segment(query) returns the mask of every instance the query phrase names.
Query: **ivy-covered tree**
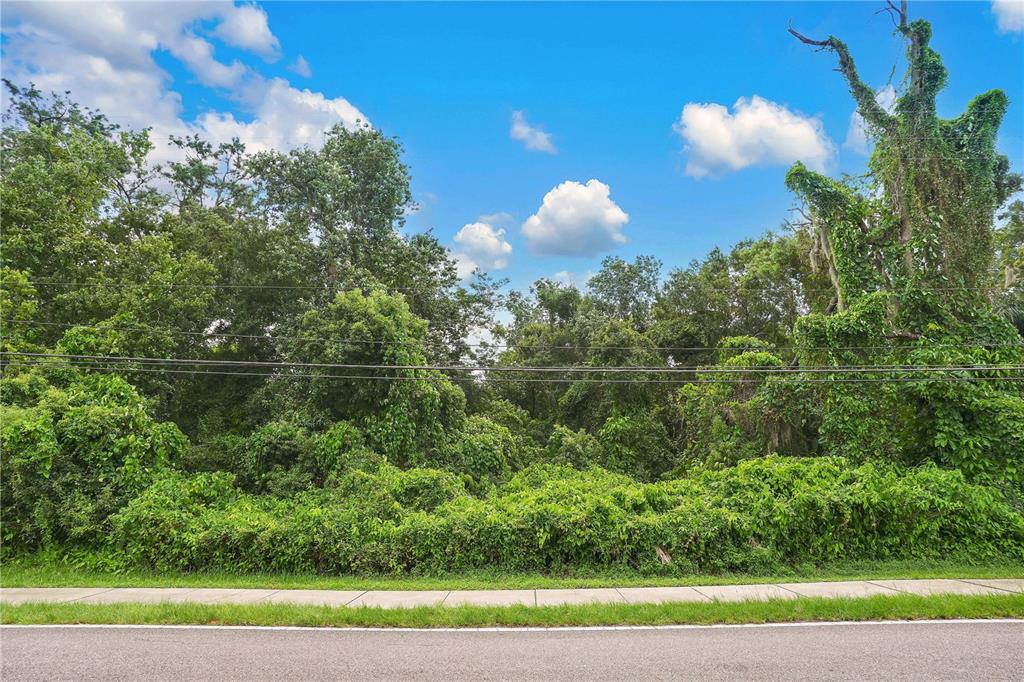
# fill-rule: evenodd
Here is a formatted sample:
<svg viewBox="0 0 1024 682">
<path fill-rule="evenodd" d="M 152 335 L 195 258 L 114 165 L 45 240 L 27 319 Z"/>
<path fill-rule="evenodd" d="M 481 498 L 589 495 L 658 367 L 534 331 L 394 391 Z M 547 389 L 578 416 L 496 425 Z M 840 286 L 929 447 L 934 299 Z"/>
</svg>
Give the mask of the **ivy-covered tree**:
<svg viewBox="0 0 1024 682">
<path fill-rule="evenodd" d="M 806 203 L 815 252 L 835 291 L 830 311 L 801 317 L 795 328 L 802 365 L 932 365 L 936 366 L 1013 365 L 1024 361 L 1019 334 L 992 306 L 996 242 L 1014 231 L 995 233 L 996 210 L 1021 186 L 1021 176 L 1010 172 L 1007 158 L 995 151 L 996 134 L 1009 102 L 1003 91 L 991 90 L 974 98 L 960 117 L 941 119 L 934 103 L 948 76 L 939 56 L 930 46 L 931 25 L 925 20 L 908 20 L 906 4 L 886 3 L 907 46 L 908 71 L 893 112 L 883 108 L 861 78 L 846 44 L 834 36 L 818 41 L 789 28 L 801 42 L 837 54 L 841 71 L 875 142 L 869 186 L 864 190 L 811 171 L 798 162 L 787 175 L 787 185 Z M 1002 477 L 1024 481 L 1024 397 L 1015 381 L 1001 381 L 998 371 L 915 374 L 889 370 L 862 376 L 862 383 L 839 381 L 822 385 L 819 433 L 822 447 L 837 454 L 898 459 L 911 463 L 934 460 L 978 478 Z M 1000 241 L 1000 257 L 1011 263 L 1013 237 Z"/>
<path fill-rule="evenodd" d="M 876 143 L 869 165 L 877 192 L 863 193 L 798 164 L 787 174 L 787 185 L 807 203 L 820 250 L 836 290 L 837 310 L 843 310 L 863 295 L 880 290 L 893 292 L 906 333 L 916 333 L 943 314 L 953 320 L 973 319 L 979 309 L 986 310 L 988 275 L 994 255 L 993 219 L 997 210 L 1021 185 L 1021 175 L 1009 172 L 1009 160 L 994 148 L 998 130 L 1009 101 L 1002 90 L 991 90 L 975 97 L 960 116 L 949 120 L 938 117 L 935 98 L 946 83 L 947 72 L 940 57 L 930 45 L 931 25 L 926 20 L 908 20 L 906 0 L 898 7 L 889 0 L 886 6 L 895 17 L 897 33 L 906 40 L 908 68 L 902 90 L 891 113 L 878 103 L 874 90 L 861 79 L 847 45 L 834 35 L 819 41 L 789 29 L 802 43 L 835 53 L 859 112 Z"/>
</svg>

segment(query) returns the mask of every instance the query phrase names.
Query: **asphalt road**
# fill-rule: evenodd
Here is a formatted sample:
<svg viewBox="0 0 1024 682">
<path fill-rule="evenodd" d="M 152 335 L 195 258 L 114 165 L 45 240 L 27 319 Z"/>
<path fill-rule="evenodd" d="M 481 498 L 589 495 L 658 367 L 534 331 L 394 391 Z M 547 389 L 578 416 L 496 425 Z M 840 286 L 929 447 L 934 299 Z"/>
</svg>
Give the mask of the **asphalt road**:
<svg viewBox="0 0 1024 682">
<path fill-rule="evenodd" d="M 198 628 L 86 627 L 36 628 L 5 627 L 0 630 L 0 677 L 6 682 L 26 680 L 250 680 L 504 680 L 857 679 L 1024 680 L 1024 621 L 1020 622 L 977 622 L 669 629 L 511 631 L 367 631 Z"/>
</svg>

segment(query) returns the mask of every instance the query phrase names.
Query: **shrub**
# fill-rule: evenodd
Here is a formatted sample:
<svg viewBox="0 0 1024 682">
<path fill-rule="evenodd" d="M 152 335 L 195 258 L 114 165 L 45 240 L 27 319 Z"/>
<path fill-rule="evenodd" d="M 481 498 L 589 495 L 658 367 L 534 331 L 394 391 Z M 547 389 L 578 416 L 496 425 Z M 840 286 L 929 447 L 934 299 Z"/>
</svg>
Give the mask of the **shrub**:
<svg viewBox="0 0 1024 682">
<path fill-rule="evenodd" d="M 110 375 L 96 375 L 64 371 L 61 378 L 70 378 L 63 388 L 51 384 L 44 392 L 36 381 L 23 376 L 3 379 L 22 386 L 34 385 L 33 391 L 21 394 L 29 401 L 19 406 L 4 405 L 0 417 L 0 467 L 4 473 L 0 484 L 4 541 L 17 545 L 37 545 L 61 541 L 86 542 L 102 540 L 108 532 L 108 517 L 151 482 L 153 477 L 181 457 L 188 447 L 188 440 L 174 424 L 157 422 L 148 414 L 146 402 L 125 379 Z"/>
<path fill-rule="evenodd" d="M 459 445 L 454 451 L 453 461 L 449 463 L 449 468 L 454 471 L 465 473 L 478 481 L 499 482 L 507 479 L 511 471 L 510 463 L 515 459 L 517 443 L 510 430 L 483 417 L 475 416 L 467 419 L 466 426 Z"/>
<path fill-rule="evenodd" d="M 238 482 L 243 488 L 256 492 L 266 492 L 282 496 L 292 494 L 308 488 L 312 483 L 315 474 L 310 467 L 314 445 L 313 437 L 302 427 L 288 422 L 276 421 L 260 427 L 245 440 L 239 457 Z"/>
<path fill-rule="evenodd" d="M 426 469 L 402 471 L 386 464 L 375 474 L 354 470 L 340 477 L 336 486 L 283 499 L 242 494 L 225 487 L 225 479 L 175 476 L 162 479 L 116 515 L 112 541 L 129 563 L 158 567 L 353 572 L 448 571 L 488 567 L 522 570 L 628 567 L 641 571 L 679 574 L 695 571 L 750 570 L 824 561 L 958 557 L 974 560 L 1002 558 L 1024 559 L 1024 515 L 996 488 L 967 483 L 962 474 L 929 465 L 914 469 L 871 463 L 853 466 L 841 458 L 794 458 L 768 457 L 682 479 L 645 484 L 596 467 L 583 471 L 559 465 L 533 465 L 481 498 L 470 496 L 455 474 Z"/>
<path fill-rule="evenodd" d="M 562 425 L 556 425 L 548 441 L 546 448 L 546 458 L 549 463 L 564 464 L 580 469 L 585 469 L 599 464 L 602 456 L 600 444 L 596 438 L 583 429 L 576 432 Z"/>
<path fill-rule="evenodd" d="M 630 415 L 612 414 L 597 433 L 597 439 L 601 447 L 603 466 L 613 471 L 629 474 L 641 480 L 651 480 L 672 468 L 677 462 L 666 428 L 661 421 L 647 413 Z"/>
<path fill-rule="evenodd" d="M 320 485 L 331 477 L 345 471 L 354 470 L 376 471 L 384 461 L 383 457 L 373 452 L 366 446 L 363 434 L 356 426 L 346 421 L 339 421 L 324 433 L 317 437 L 309 467 L 313 473 L 315 484 Z"/>
</svg>

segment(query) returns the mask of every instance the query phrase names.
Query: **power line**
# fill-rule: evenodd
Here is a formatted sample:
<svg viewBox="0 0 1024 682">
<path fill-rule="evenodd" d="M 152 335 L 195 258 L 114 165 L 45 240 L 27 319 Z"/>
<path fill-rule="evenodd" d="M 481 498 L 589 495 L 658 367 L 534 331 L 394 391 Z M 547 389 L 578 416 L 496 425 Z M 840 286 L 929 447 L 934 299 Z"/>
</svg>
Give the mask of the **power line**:
<svg viewBox="0 0 1024 682">
<path fill-rule="evenodd" d="M 217 370 L 185 370 L 162 367 L 156 368 L 120 367 L 70 361 L 52 362 L 39 361 L 27 362 L 1 361 L 0 367 L 62 367 L 114 372 L 131 372 L 162 373 L 197 376 L 204 375 L 271 378 L 276 379 L 322 379 L 382 381 L 445 381 L 482 383 L 482 377 L 415 376 L 349 375 L 296 373 L 284 374 L 261 372 L 237 372 Z M 679 379 L 614 379 L 592 378 L 570 379 L 532 378 L 499 378 L 486 380 L 490 382 L 518 384 L 523 383 L 561 384 L 568 383 L 605 384 L 641 384 L 680 385 L 696 383 L 735 384 L 762 383 L 762 379 L 705 378 L 694 381 Z M 1024 376 L 995 377 L 963 376 L 918 376 L 881 378 L 875 377 L 850 379 L 793 377 L 776 379 L 774 383 L 825 383 L 887 383 L 989 381 L 1024 381 Z"/>
<path fill-rule="evenodd" d="M 114 331 L 139 330 L 162 334 L 215 338 L 232 338 L 271 341 L 292 341 L 331 344 L 357 344 L 381 346 L 419 346 L 448 348 L 447 344 L 427 340 L 415 341 L 316 337 L 269 334 L 241 334 L 221 332 L 198 332 L 139 325 L 96 325 L 33 320 L 0 319 L 4 323 L 54 327 L 68 329 L 79 328 Z M 538 349 L 557 350 L 627 350 L 650 351 L 733 351 L 758 350 L 773 353 L 793 351 L 882 350 L 914 350 L 915 346 L 879 345 L 774 348 L 762 346 L 713 347 L 709 346 L 636 346 L 516 343 L 482 342 L 463 342 L 463 346 L 485 348 Z M 1024 348 L 1024 341 L 996 343 L 976 341 L 953 344 L 941 343 L 930 344 L 925 348 L 953 348 L 958 349 L 975 347 L 992 348 Z"/>
<path fill-rule="evenodd" d="M 29 285 L 37 286 L 75 288 L 104 288 L 119 289 L 142 288 L 199 289 L 283 290 L 331 290 L 337 287 L 328 284 L 308 285 L 263 285 L 229 284 L 175 283 L 157 283 L 151 282 L 143 283 L 121 282 L 80 282 L 28 280 Z M 389 291 L 420 292 L 430 292 L 445 288 L 440 285 L 434 288 L 426 287 L 397 287 L 386 285 L 380 282 L 369 282 L 362 284 L 355 284 L 346 282 L 341 285 L 350 287 L 375 288 L 385 289 Z"/>
<path fill-rule="evenodd" d="M 410 371 L 536 373 L 621 373 L 672 374 L 690 373 L 705 374 L 780 374 L 811 373 L 844 374 L 894 372 L 937 372 L 960 371 L 978 372 L 993 371 L 1024 371 L 1024 365 L 851 365 L 801 367 L 792 368 L 786 367 L 645 367 L 615 366 L 607 367 L 551 366 L 530 367 L 520 366 L 478 366 L 413 364 L 399 365 L 377 364 L 286 362 L 282 361 L 252 361 L 98 355 L 45 353 L 6 351 L 0 353 L 0 357 L 36 358 L 123 363 L 138 363 L 152 365 L 181 365 L 223 367 L 243 367 L 291 369 L 394 370 Z"/>
<path fill-rule="evenodd" d="M 328 284 L 308 285 L 257 285 L 235 284 L 167 283 L 95 282 L 36 280 L 26 280 L 30 285 L 37 286 L 96 288 L 164 288 L 239 289 L 298 290 L 327 290 L 335 288 Z M 781 287 L 707 287 L 693 286 L 703 292 L 722 293 L 738 293 L 747 292 L 752 293 L 777 292 Z M 432 292 L 445 287 L 393 287 L 380 282 L 369 282 L 362 284 L 340 283 L 344 286 L 368 288 L 378 287 L 389 291 Z M 939 287 L 922 287 L 930 291 L 988 291 L 994 288 L 989 286 L 943 286 Z M 835 287 L 799 287 L 799 293 L 818 293 L 835 292 Z"/>
</svg>

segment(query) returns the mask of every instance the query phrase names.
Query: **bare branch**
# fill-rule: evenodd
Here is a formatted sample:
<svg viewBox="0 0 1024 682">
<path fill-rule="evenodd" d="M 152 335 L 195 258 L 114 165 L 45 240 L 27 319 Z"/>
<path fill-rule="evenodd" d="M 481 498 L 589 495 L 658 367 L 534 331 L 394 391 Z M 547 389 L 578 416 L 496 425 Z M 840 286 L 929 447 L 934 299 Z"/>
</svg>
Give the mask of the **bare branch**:
<svg viewBox="0 0 1024 682">
<path fill-rule="evenodd" d="M 795 30 L 792 25 L 792 21 L 790 19 L 787 31 L 790 33 L 802 42 L 811 45 L 821 47 L 833 47 L 831 43 L 831 38 L 823 41 L 815 40 L 803 35 Z"/>
<path fill-rule="evenodd" d="M 902 0 L 899 7 L 891 0 L 886 0 L 886 6 L 876 12 L 876 14 L 884 12 L 888 13 L 893 22 L 894 26 L 902 32 L 907 27 L 907 4 L 906 0 Z"/>
<path fill-rule="evenodd" d="M 889 16 L 893 23 L 894 27 L 899 28 L 899 23 L 897 19 L 898 11 L 891 0 L 887 0 L 886 6 L 880 9 L 875 12 L 876 15 L 883 13 L 885 13 Z"/>
<path fill-rule="evenodd" d="M 857 104 L 858 111 L 867 122 L 882 129 L 887 129 L 895 123 L 895 118 L 879 105 L 876 99 L 874 90 L 862 81 L 859 76 L 853 59 L 846 44 L 834 36 L 830 36 L 824 40 L 815 40 L 804 35 L 795 30 L 790 23 L 788 32 L 805 44 L 820 48 L 834 51 L 839 56 L 839 70 L 846 79 L 852 94 Z"/>
</svg>

